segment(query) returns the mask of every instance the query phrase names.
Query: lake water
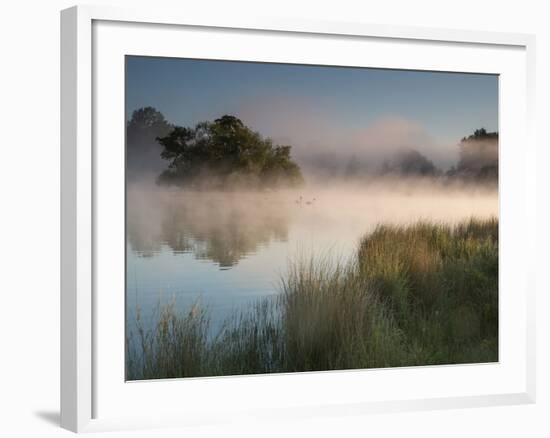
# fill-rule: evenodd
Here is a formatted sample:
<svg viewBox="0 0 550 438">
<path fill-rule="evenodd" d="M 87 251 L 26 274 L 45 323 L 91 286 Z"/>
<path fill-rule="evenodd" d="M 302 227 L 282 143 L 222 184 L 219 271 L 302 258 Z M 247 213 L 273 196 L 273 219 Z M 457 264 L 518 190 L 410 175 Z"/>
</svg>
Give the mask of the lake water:
<svg viewBox="0 0 550 438">
<path fill-rule="evenodd" d="M 293 191 L 250 193 L 194 192 L 130 186 L 127 195 L 127 270 L 126 285 L 127 327 L 130 332 L 135 328 L 137 308 L 140 312 L 142 324 L 147 328 L 154 324 L 158 307 L 173 302 L 178 310 L 188 312 L 196 302 L 209 309 L 213 329 L 217 328 L 226 317 L 260 298 L 277 294 L 280 277 L 285 273 L 289 260 L 312 255 L 344 258 L 353 256 L 360 238 L 381 223 L 405 224 L 423 219 L 453 223 L 471 217 L 498 216 L 498 197 L 496 191 L 476 191 L 441 187 L 437 189 L 404 184 L 397 188 L 380 187 L 360 188 L 354 186 Z"/>
</svg>

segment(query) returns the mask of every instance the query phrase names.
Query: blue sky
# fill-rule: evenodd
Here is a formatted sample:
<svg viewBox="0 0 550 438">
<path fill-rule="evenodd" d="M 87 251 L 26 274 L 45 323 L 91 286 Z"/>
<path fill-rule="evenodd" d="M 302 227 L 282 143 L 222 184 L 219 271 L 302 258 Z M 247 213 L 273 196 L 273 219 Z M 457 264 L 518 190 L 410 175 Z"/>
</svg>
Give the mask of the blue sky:
<svg viewBox="0 0 550 438">
<path fill-rule="evenodd" d="M 356 153 L 362 149 L 387 148 L 394 146 L 413 146 L 430 155 L 436 161 L 444 164 L 455 151 L 457 141 L 480 127 L 498 131 L 498 77 L 492 75 L 356 68 L 181 59 L 127 56 L 126 87 L 127 117 L 135 109 L 145 106 L 153 106 L 162 112 L 169 121 L 178 125 L 191 126 L 202 120 L 212 120 L 225 114 L 234 114 L 255 130 L 278 141 L 292 144 L 301 153 L 313 150 L 340 150 L 344 153 Z"/>
</svg>

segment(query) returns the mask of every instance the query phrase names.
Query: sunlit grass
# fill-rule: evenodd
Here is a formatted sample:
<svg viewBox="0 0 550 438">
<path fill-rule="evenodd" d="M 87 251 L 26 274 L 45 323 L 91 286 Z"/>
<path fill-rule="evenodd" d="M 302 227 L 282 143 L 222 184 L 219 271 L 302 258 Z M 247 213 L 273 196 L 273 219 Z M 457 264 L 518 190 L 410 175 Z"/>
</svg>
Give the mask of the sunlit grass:
<svg viewBox="0 0 550 438">
<path fill-rule="evenodd" d="M 197 303 L 187 314 L 177 312 L 173 304 L 161 309 L 156 326 L 149 333 L 143 330 L 138 320 L 138 331 L 127 340 L 127 376 L 128 380 L 157 378 L 232 375 L 443 364 L 493 362 L 498 360 L 498 220 L 472 220 L 454 226 L 422 222 L 407 226 L 381 226 L 361 240 L 356 256 L 346 261 L 314 256 L 293 261 L 281 280 L 280 293 L 276 298 L 265 298 L 227 320 L 217 334 L 212 335 L 207 311 Z"/>
</svg>

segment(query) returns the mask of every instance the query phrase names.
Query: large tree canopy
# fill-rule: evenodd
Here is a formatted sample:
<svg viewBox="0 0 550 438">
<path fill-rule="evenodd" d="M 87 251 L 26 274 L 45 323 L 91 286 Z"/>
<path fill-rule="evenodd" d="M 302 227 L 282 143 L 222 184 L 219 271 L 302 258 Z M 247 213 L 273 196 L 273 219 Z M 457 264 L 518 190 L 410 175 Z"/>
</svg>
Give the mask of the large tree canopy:
<svg viewBox="0 0 550 438">
<path fill-rule="evenodd" d="M 160 184 L 173 185 L 197 188 L 266 187 L 297 186 L 304 182 L 299 166 L 290 157 L 291 146 L 274 145 L 271 139 L 263 137 L 246 126 L 237 117 L 226 115 L 212 122 L 201 122 L 193 128 L 176 126 L 168 135 L 156 139 L 163 147 L 161 157 L 169 161 L 169 167 L 157 178 Z"/>
</svg>

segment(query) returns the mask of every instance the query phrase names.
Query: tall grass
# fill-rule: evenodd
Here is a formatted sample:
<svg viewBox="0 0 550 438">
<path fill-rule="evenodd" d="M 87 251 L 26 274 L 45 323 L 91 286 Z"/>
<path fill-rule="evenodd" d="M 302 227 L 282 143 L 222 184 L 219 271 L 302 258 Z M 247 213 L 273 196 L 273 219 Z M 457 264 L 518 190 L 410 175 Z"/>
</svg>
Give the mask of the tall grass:
<svg viewBox="0 0 550 438">
<path fill-rule="evenodd" d="M 127 341 L 127 376 L 129 380 L 159 378 L 251 374 L 439 364 L 491 362 L 498 360 L 498 220 L 471 220 L 454 226 L 421 222 L 408 226 L 381 225 L 360 241 L 356 256 L 346 262 L 316 257 L 294 261 L 281 281 L 278 297 L 264 299 L 227 320 L 214 336 L 206 310 L 196 304 L 188 314 L 178 313 L 173 304 L 161 309 L 156 327 L 147 332 L 139 328 Z"/>
<path fill-rule="evenodd" d="M 410 365 L 498 361 L 498 220 L 491 219 L 486 221 L 472 220 L 461 223 L 454 227 L 438 224 L 418 223 L 408 227 L 380 226 L 370 235 L 362 239 L 358 256 L 361 271 L 371 282 L 379 295 L 391 309 L 397 323 L 405 336 L 403 364 Z"/>
</svg>

